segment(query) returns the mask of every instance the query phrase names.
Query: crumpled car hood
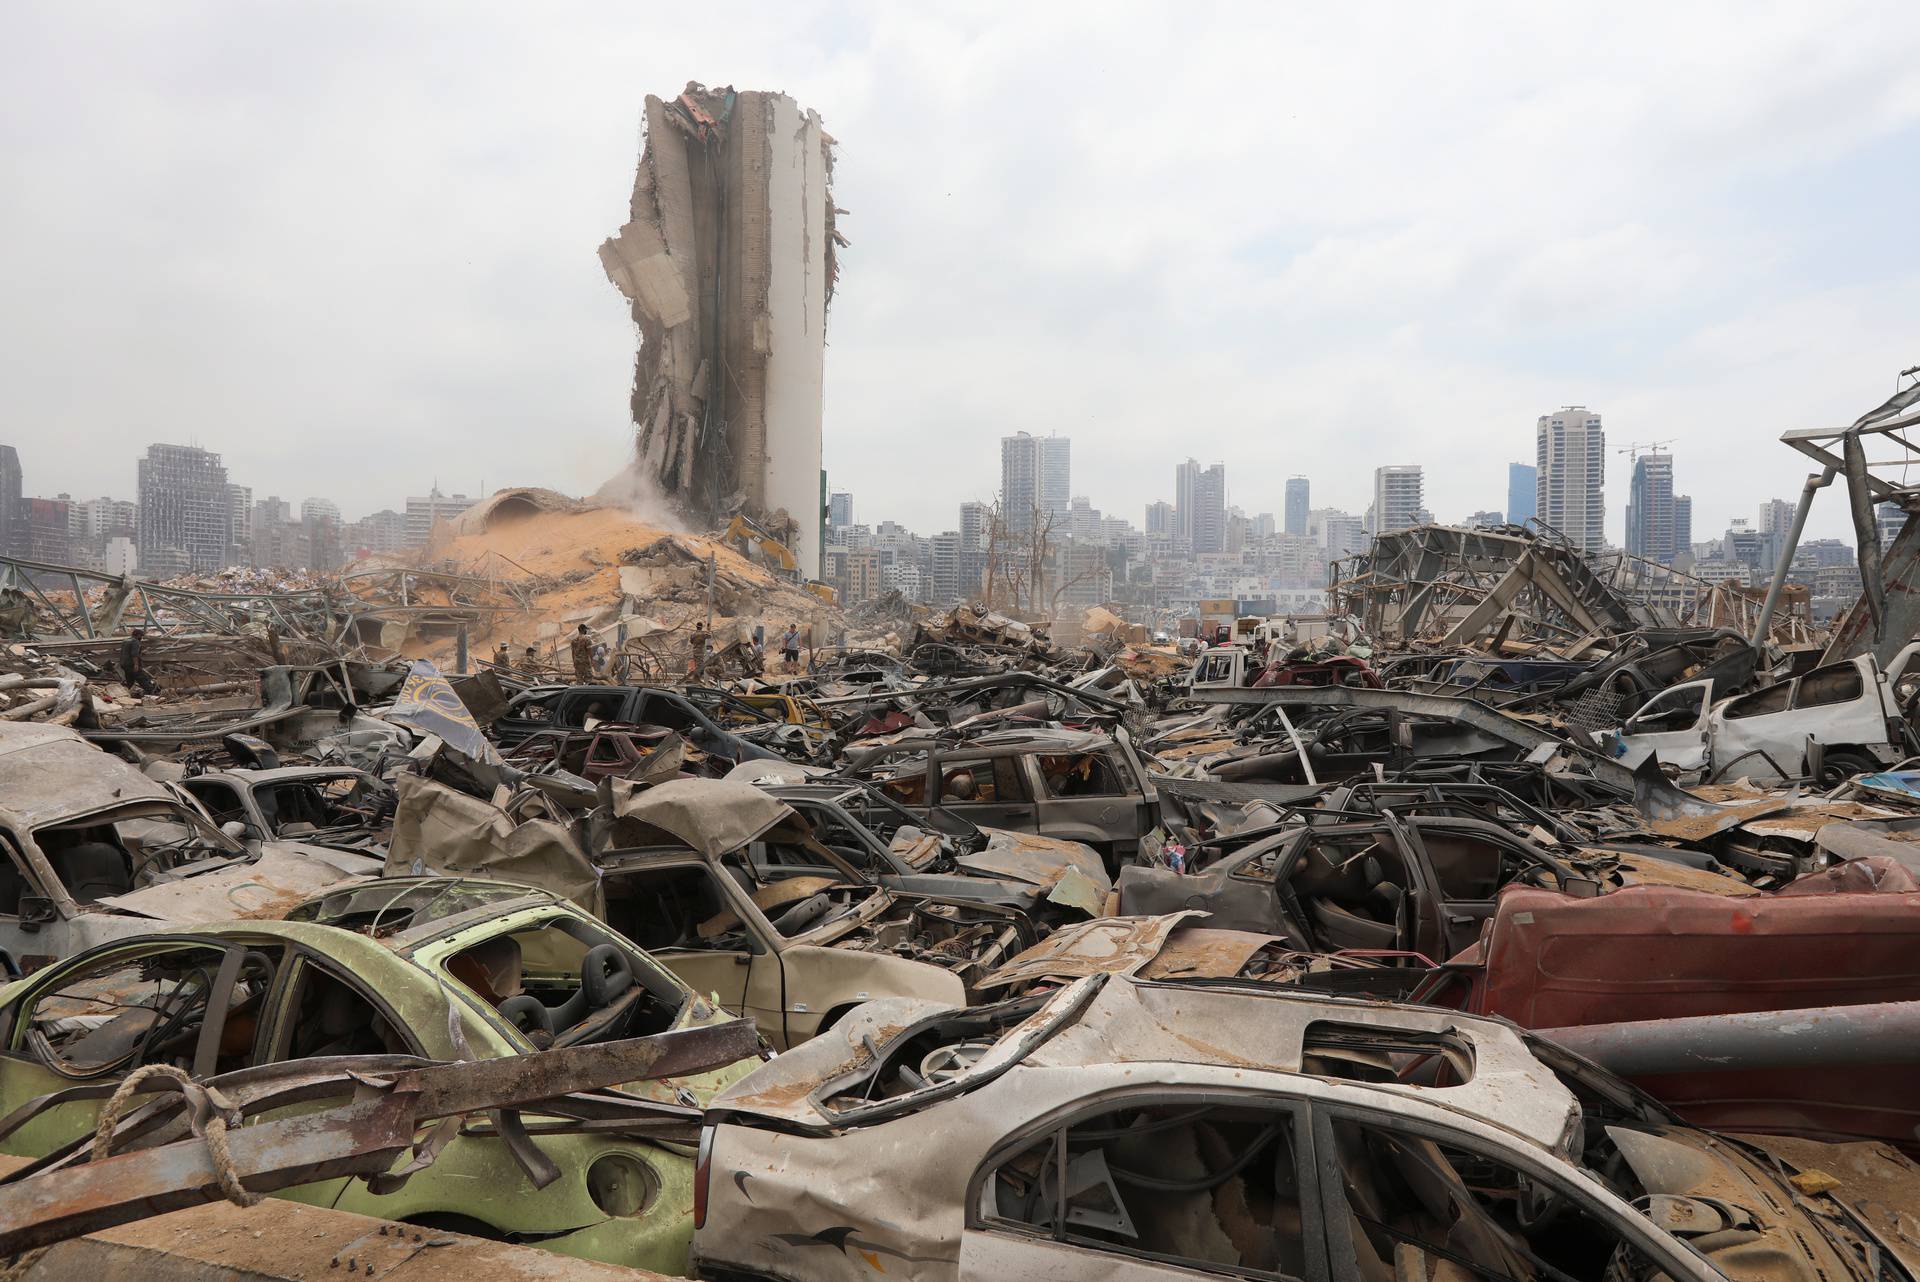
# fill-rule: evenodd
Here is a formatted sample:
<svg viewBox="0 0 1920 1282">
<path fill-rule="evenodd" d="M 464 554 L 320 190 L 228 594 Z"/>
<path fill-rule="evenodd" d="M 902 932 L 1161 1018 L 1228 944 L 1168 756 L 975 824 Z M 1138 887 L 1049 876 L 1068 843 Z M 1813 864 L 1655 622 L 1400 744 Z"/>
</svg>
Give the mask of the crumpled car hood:
<svg viewBox="0 0 1920 1282">
<path fill-rule="evenodd" d="M 1831 1144 L 1802 1138 L 1766 1135 L 1741 1135 L 1736 1138 L 1781 1160 L 1796 1172 L 1796 1186 L 1803 1190 L 1820 1188 L 1855 1214 L 1886 1250 L 1912 1272 L 1920 1273 L 1920 1165 L 1887 1144 L 1872 1142 Z"/>
<path fill-rule="evenodd" d="M 1083 843 L 1031 834 L 983 827 L 980 831 L 989 839 L 983 850 L 959 857 L 956 863 L 973 872 L 1025 882 L 1044 888 L 1054 888 L 1070 870 L 1091 884 L 1080 888 L 1081 894 L 1096 898 L 1102 905 L 1112 890 L 1112 881 L 1098 853 Z"/>
<path fill-rule="evenodd" d="M 1609 1126 L 1607 1130 L 1648 1195 L 1643 1212 L 1662 1230 L 1691 1243 L 1734 1282 L 1835 1282 L 1839 1279 L 1875 1279 L 1862 1262 L 1878 1244 L 1912 1269 L 1920 1255 L 1920 1223 L 1911 1209 L 1920 1185 L 1912 1163 L 1882 1145 L 1832 1145 L 1768 1136 L 1744 1140 L 1770 1153 L 1800 1150 L 1786 1172 L 1774 1172 L 1762 1159 L 1704 1133 L 1681 1128 L 1654 1130 Z M 1838 1210 L 1841 1205 L 1859 1215 L 1878 1241 L 1870 1244 Z"/>
<path fill-rule="evenodd" d="M 122 913 L 165 921 L 191 924 L 248 919 L 278 919 L 293 907 L 316 894 L 349 881 L 378 876 L 383 863 L 379 859 L 328 847 L 286 842 L 268 842 L 256 860 L 101 899 L 97 903 Z"/>
</svg>

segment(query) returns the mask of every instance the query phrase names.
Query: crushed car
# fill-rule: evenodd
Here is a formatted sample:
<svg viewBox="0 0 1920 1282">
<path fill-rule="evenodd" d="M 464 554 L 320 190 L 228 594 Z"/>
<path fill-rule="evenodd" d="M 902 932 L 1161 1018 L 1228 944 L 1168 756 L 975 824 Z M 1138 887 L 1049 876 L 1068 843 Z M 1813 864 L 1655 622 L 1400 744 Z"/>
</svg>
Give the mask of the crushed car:
<svg viewBox="0 0 1920 1282">
<path fill-rule="evenodd" d="M 1714 701 L 1717 688 L 1712 679 L 1689 681 L 1656 694 L 1619 728 L 1592 732 L 1598 748 L 1630 768 L 1651 757 L 1682 772 L 1718 779 L 1742 776 L 1758 782 L 1810 778 L 1827 787 L 1898 762 L 1920 747 L 1911 719 L 1919 675 L 1908 676 L 1920 642 L 1903 647 L 1883 668 L 1871 654 L 1861 654 L 1751 692 Z"/>
<path fill-rule="evenodd" d="M 726 1022 L 723 1016 L 637 947 L 563 901 L 524 887 L 470 880 L 412 879 L 355 885 L 297 907 L 282 921 L 233 922 L 103 945 L 0 990 L 0 1128 L 0 1151 L 37 1157 L 92 1132 L 100 1103 L 130 1073 L 161 1064 L 202 1078 L 340 1056 L 405 1057 L 414 1062 L 502 1058 Z M 510 1151 L 521 1141 L 477 1120 L 427 1146 L 432 1160 L 403 1179 L 326 1178 L 284 1189 L 282 1197 L 415 1225 L 497 1239 L 534 1241 L 560 1254 L 671 1272 L 685 1271 L 690 1234 L 693 1165 L 677 1147 L 618 1132 L 542 1134 L 535 1143 L 556 1176 L 536 1181 Z M 712 1072 L 635 1084 L 643 1097 L 681 1105 L 701 1103 L 760 1062 L 753 1056 Z"/>
<path fill-rule="evenodd" d="M 1109 734 L 1061 729 L 1022 729 L 957 738 L 911 732 L 879 743 L 850 745 L 840 766 L 845 773 L 872 783 L 913 811 L 942 808 L 977 824 L 1084 843 L 1099 852 L 1112 870 L 1139 851 L 1141 839 L 1160 823 L 1156 788 L 1123 729 Z"/>
<path fill-rule="evenodd" d="M 1316 951 L 1394 949 L 1442 961 L 1474 942 L 1506 887 L 1525 884 L 1588 897 L 1642 882 L 1688 885 L 1735 897 L 1758 893 L 1749 882 L 1700 855 L 1691 860 L 1632 849 L 1544 847 L 1486 820 L 1435 814 L 1347 814 L 1323 811 L 1186 850 L 1180 869 L 1139 864 L 1122 870 L 1116 884 L 1122 914 L 1152 915 L 1192 908 L 1209 912 L 1218 927 L 1284 935 L 1299 949 Z"/>
<path fill-rule="evenodd" d="M 278 766 L 267 769 L 241 769 L 207 772 L 185 778 L 178 785 L 198 802 L 210 820 L 229 835 L 250 844 L 273 840 L 366 851 L 377 858 L 384 855 L 385 830 L 394 808 L 394 792 L 390 785 L 363 770 L 342 766 Z"/>
<path fill-rule="evenodd" d="M 1036 916 L 1100 916 L 1113 887 L 1100 857 L 1085 844 L 1002 830 L 985 831 L 952 813 L 936 809 L 923 816 L 912 813 L 870 784 L 825 780 L 811 783 L 762 785 L 768 793 L 791 806 L 810 826 L 814 838 L 891 889 L 1007 904 Z"/>
<path fill-rule="evenodd" d="M 379 873 L 378 859 L 301 841 L 263 840 L 250 848 L 209 823 L 194 804 L 63 726 L 0 722 L 0 838 L 7 846 L 0 870 L 0 964 L 30 971 L 109 939 L 152 932 L 173 924 L 274 916 L 329 885 Z"/>
<path fill-rule="evenodd" d="M 1782 1148 L 1693 1129 L 1622 1081 L 1500 1021 L 1417 1007 L 1307 995 L 1233 982 L 1167 983 L 1096 974 L 1046 996 L 969 1009 L 898 999 L 865 1006 L 831 1034 L 767 1064 L 713 1101 L 702 1142 L 694 1262 L 705 1277 L 823 1279 L 896 1271 L 919 1278 L 1163 1278 L 1496 1279 L 1502 1282 L 1717 1282 L 1724 1278 L 1909 1279 L 1920 1258 L 1905 1210 L 1920 1192 L 1920 1170 L 1898 1155 L 1801 1142 Z"/>
</svg>

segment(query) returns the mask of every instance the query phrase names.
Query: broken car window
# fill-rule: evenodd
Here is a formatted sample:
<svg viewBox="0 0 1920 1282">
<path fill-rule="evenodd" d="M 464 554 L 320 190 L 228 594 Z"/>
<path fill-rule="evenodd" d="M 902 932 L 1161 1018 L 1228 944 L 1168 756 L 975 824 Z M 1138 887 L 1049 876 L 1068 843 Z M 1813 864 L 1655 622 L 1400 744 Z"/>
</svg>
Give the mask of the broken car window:
<svg viewBox="0 0 1920 1282">
<path fill-rule="evenodd" d="M 25 1047 L 61 1074 L 88 1077 L 131 1070 L 146 1064 L 166 1063 L 190 1072 L 225 951 L 214 947 L 173 945 L 129 956 L 123 953 L 79 969 L 37 1000 L 25 1015 Z M 273 977 L 275 960 L 264 951 L 249 951 L 226 998 L 227 1012 L 221 1035 L 218 1072 L 250 1064 L 261 1004 Z"/>
<path fill-rule="evenodd" d="M 988 1222 L 1021 1227 L 1089 1250 L 1158 1261 L 1211 1274 L 1294 1279 L 1305 1273 L 1300 1180 L 1294 1145 L 1294 1115 L 1287 1109 L 1224 1105 L 1191 1101 L 1119 1106 L 1086 1116 L 1037 1138 L 995 1168 L 984 1184 L 982 1211 Z"/>
<path fill-rule="evenodd" d="M 288 1024 L 279 1039 L 282 1053 L 276 1058 L 297 1059 L 339 1055 L 418 1054 L 420 1050 L 368 999 L 342 978 L 334 975 L 318 963 L 308 958 L 300 963 Z"/>
<path fill-rule="evenodd" d="M 702 865 L 680 865 L 663 868 L 644 869 L 607 876 L 605 884 L 608 902 L 607 921 L 622 935 L 652 953 L 693 950 L 739 952 L 752 950 L 752 938 L 710 869 Z"/>
<path fill-rule="evenodd" d="M 1859 668 L 1851 661 L 1816 669 L 1799 680 L 1792 705 L 1797 708 L 1807 708 L 1846 703 L 1859 698 L 1865 689 Z"/>
<path fill-rule="evenodd" d="M 1332 1127 L 1345 1205 L 1345 1225 L 1336 1217 L 1329 1225 L 1330 1237 L 1350 1240 L 1361 1278 L 1454 1278 L 1502 1282 L 1608 1282 L 1649 1277 L 1646 1262 L 1611 1227 L 1561 1193 L 1533 1180 L 1508 1164 L 1409 1133 L 1349 1120 L 1334 1120 Z"/>
<path fill-rule="evenodd" d="M 1044 755 L 1037 758 L 1048 796 L 1060 798 L 1087 796 L 1120 796 L 1127 792 L 1112 764 L 1103 753 L 1091 752 L 1072 754 Z"/>
</svg>

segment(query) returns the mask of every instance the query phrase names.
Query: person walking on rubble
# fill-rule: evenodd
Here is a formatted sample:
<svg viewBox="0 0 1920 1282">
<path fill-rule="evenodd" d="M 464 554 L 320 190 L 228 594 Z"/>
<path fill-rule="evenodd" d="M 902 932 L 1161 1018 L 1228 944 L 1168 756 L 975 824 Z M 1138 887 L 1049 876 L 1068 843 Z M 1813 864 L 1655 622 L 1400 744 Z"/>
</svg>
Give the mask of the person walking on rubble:
<svg viewBox="0 0 1920 1282">
<path fill-rule="evenodd" d="M 519 667 L 520 672 L 527 677 L 537 679 L 542 675 L 542 669 L 535 646 L 530 645 L 525 648 Z"/>
<path fill-rule="evenodd" d="M 503 672 L 511 670 L 512 666 L 511 651 L 508 643 L 503 641 L 498 644 L 492 660 L 493 666 L 498 670 Z"/>
<path fill-rule="evenodd" d="M 790 621 L 781 638 L 781 649 L 783 665 L 789 672 L 798 671 L 800 647 L 799 631 L 796 623 Z"/>
<path fill-rule="evenodd" d="M 576 632 L 570 641 L 570 652 L 576 684 L 591 684 L 594 679 L 593 656 L 593 639 L 588 625 L 582 621 L 577 627 Z"/>
<path fill-rule="evenodd" d="M 143 652 L 145 627 L 133 627 L 121 648 L 120 663 L 123 679 L 128 686 L 136 688 L 144 694 L 152 694 L 158 685 L 144 667 Z"/>
<path fill-rule="evenodd" d="M 693 652 L 689 662 L 689 675 L 699 678 L 704 676 L 707 665 L 709 649 L 709 639 L 704 623 L 695 622 L 693 626 L 692 648 Z"/>
</svg>

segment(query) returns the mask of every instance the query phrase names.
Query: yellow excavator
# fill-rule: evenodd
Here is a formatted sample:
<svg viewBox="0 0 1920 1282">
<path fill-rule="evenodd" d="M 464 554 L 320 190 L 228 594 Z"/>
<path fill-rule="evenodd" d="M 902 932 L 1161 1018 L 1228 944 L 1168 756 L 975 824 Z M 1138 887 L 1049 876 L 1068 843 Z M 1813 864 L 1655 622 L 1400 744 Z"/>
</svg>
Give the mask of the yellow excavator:
<svg viewBox="0 0 1920 1282">
<path fill-rule="evenodd" d="M 721 536 L 721 541 L 749 559 L 793 580 L 802 580 L 797 559 L 786 543 L 745 515 L 735 515 Z M 803 581 L 801 585 L 808 591 L 830 604 L 837 603 L 837 593 L 830 585 L 813 581 Z"/>
</svg>

